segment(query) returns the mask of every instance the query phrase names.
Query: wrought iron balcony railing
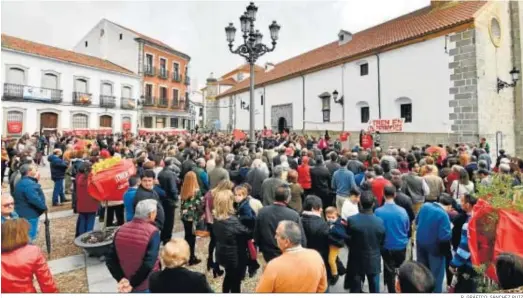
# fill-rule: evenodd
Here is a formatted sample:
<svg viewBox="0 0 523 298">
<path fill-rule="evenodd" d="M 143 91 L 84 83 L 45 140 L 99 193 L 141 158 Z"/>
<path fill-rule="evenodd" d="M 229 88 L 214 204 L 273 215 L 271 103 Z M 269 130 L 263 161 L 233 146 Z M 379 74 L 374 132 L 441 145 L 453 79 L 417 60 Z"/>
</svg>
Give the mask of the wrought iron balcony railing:
<svg viewBox="0 0 523 298">
<path fill-rule="evenodd" d="M 155 70 L 157 70 L 151 65 L 147 65 L 146 63 L 143 67 L 144 75 L 147 76 L 154 76 L 156 72 Z"/>
<path fill-rule="evenodd" d="M 136 104 L 135 99 L 131 98 L 125 98 L 123 97 L 122 96 L 120 105 L 121 109 L 126 109 L 131 110 L 136 108 Z"/>
<path fill-rule="evenodd" d="M 116 103 L 115 96 L 101 95 L 100 96 L 100 107 L 111 108 L 112 108 L 116 107 Z"/>
<path fill-rule="evenodd" d="M 86 106 L 91 104 L 92 102 L 91 97 L 92 99 L 92 94 L 88 93 L 78 92 L 73 92 L 73 105 L 77 105 Z"/>
<path fill-rule="evenodd" d="M 154 106 L 156 102 L 156 98 L 152 96 L 145 95 L 143 98 L 143 106 Z"/>
<path fill-rule="evenodd" d="M 63 91 L 58 89 L 43 88 L 39 87 L 35 87 L 24 85 L 14 84 L 8 83 L 4 83 L 4 90 L 2 100 L 23 101 L 35 101 L 49 103 L 57 103 L 62 102 L 62 97 Z"/>
<path fill-rule="evenodd" d="M 181 82 L 182 78 L 181 74 L 178 72 L 173 72 L 172 79 L 175 82 Z"/>
<path fill-rule="evenodd" d="M 190 85 L 190 76 L 186 75 L 185 77 L 184 84 L 186 85 Z"/>
<path fill-rule="evenodd" d="M 158 77 L 159 77 L 163 79 L 167 79 L 169 76 L 169 71 L 166 69 L 160 68 L 158 71 Z"/>
<path fill-rule="evenodd" d="M 166 98 L 159 98 L 158 103 L 158 105 L 156 106 L 161 107 L 168 107 L 168 99 Z"/>
</svg>

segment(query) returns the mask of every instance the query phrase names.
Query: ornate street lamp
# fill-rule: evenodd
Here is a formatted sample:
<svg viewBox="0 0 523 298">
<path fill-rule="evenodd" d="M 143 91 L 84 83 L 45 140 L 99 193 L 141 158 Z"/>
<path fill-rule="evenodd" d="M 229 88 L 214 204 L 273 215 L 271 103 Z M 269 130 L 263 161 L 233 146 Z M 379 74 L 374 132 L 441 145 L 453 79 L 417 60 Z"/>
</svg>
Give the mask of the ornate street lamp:
<svg viewBox="0 0 523 298">
<path fill-rule="evenodd" d="M 520 70 L 519 70 L 514 67 L 509 73 L 510 74 L 512 79 L 512 83 L 508 83 L 498 78 L 497 81 L 497 91 L 499 95 L 500 90 L 501 90 L 508 87 L 515 87 L 519 78 Z"/>
<path fill-rule="evenodd" d="M 272 23 L 269 27 L 272 47 L 269 48 L 268 46 L 262 43 L 263 36 L 259 30 L 255 30 L 254 25 L 258 9 L 252 1 L 247 8 L 245 13 L 240 18 L 241 30 L 243 34 L 243 44 L 239 45 L 237 49 L 233 50 L 233 43 L 235 39 L 236 29 L 232 22 L 225 28 L 227 41 L 230 50 L 233 54 L 237 54 L 245 58 L 250 66 L 250 105 L 249 103 L 250 120 L 249 139 L 252 148 L 255 144 L 255 125 L 254 92 L 254 65 L 257 59 L 268 52 L 272 52 L 275 48 L 281 26 L 274 21 Z M 246 107 L 245 102 L 242 108 Z"/>
</svg>

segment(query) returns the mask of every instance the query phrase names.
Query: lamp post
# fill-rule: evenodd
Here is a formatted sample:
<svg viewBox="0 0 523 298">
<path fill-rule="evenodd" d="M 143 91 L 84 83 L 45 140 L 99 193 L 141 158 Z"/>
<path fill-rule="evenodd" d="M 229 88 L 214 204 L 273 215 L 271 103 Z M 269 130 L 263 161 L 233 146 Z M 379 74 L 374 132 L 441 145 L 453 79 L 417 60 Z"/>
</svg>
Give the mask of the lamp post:
<svg viewBox="0 0 523 298">
<path fill-rule="evenodd" d="M 254 25 L 258 9 L 252 1 L 247 8 L 245 13 L 240 17 L 241 29 L 243 36 L 243 44 L 239 45 L 237 49 L 233 50 L 233 43 L 235 39 L 236 29 L 232 22 L 225 28 L 227 41 L 230 51 L 234 54 L 238 54 L 246 59 L 250 66 L 250 102 L 249 107 L 250 119 L 249 137 L 251 149 L 255 146 L 255 131 L 254 86 L 254 65 L 257 59 L 268 52 L 272 52 L 275 48 L 281 26 L 274 21 L 269 25 L 270 35 L 272 42 L 272 47 L 269 47 L 261 42 L 263 37 L 259 30 L 255 30 Z"/>
<path fill-rule="evenodd" d="M 512 83 L 508 83 L 504 81 L 499 78 L 497 80 L 497 93 L 499 94 L 500 91 L 505 88 L 510 87 L 515 87 L 519 78 L 520 71 L 514 67 L 509 73 L 510 74 L 512 79 Z"/>
</svg>

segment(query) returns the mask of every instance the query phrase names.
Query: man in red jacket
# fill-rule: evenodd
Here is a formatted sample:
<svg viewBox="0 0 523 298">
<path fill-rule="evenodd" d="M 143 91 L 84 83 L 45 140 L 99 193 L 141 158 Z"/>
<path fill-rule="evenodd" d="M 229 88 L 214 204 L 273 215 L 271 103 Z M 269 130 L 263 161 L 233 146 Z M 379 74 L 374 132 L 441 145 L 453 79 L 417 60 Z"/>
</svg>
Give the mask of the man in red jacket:
<svg viewBox="0 0 523 298">
<path fill-rule="evenodd" d="M 376 176 L 377 177 L 373 179 L 371 183 L 371 188 L 372 192 L 376 198 L 378 203 L 378 206 L 382 206 L 382 205 L 384 201 L 384 188 L 389 185 L 392 186 L 391 182 L 383 177 L 384 172 L 380 165 L 376 165 L 373 167 Z"/>
<path fill-rule="evenodd" d="M 149 293 L 149 277 L 151 273 L 159 270 L 159 261 L 158 257 L 160 244 L 160 233 L 158 229 L 155 225 L 155 221 L 157 210 L 157 202 L 153 199 L 146 199 L 138 203 L 135 210 L 135 214 L 132 221 L 126 223 L 119 228 L 114 237 L 112 248 L 106 259 L 106 264 L 112 276 L 119 282 L 118 287 L 120 292 Z"/>
</svg>

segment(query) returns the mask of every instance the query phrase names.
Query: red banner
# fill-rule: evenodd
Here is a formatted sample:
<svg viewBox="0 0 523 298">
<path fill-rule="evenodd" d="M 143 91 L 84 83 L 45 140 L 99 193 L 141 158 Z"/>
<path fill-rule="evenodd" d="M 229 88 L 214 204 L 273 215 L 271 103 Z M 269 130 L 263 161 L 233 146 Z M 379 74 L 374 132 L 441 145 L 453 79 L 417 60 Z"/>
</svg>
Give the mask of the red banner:
<svg viewBox="0 0 523 298">
<path fill-rule="evenodd" d="M 88 193 L 94 198 L 99 201 L 119 201 L 123 199 L 123 195 L 127 190 L 129 186 L 128 179 L 137 172 L 133 162 L 131 159 L 124 159 L 117 164 L 109 168 L 96 173 L 97 174 L 90 174 L 88 180 Z"/>
<path fill-rule="evenodd" d="M 123 122 L 122 127 L 123 130 L 130 130 L 131 128 L 131 122 Z"/>
<path fill-rule="evenodd" d="M 233 132 L 234 140 L 237 141 L 245 139 L 247 135 L 242 131 L 237 129 L 236 128 Z"/>
<path fill-rule="evenodd" d="M 363 135 L 362 138 L 362 144 L 363 149 L 371 149 L 373 146 L 373 139 L 371 135 Z"/>
<path fill-rule="evenodd" d="M 139 135 L 143 135 L 152 134 L 161 133 L 169 135 L 174 135 L 185 134 L 189 132 L 187 130 L 179 129 L 139 129 L 138 132 Z"/>
<path fill-rule="evenodd" d="M 343 141 L 341 142 L 347 141 L 349 136 L 350 136 L 350 133 L 348 132 L 342 132 L 340 136 L 340 141 Z"/>
<path fill-rule="evenodd" d="M 7 127 L 8 133 L 13 134 L 19 134 L 22 132 L 23 124 L 21 121 L 8 121 L 7 123 Z"/>
<path fill-rule="evenodd" d="M 106 134 L 111 134 L 112 132 L 112 128 L 91 129 L 84 128 L 86 129 L 64 129 L 63 132 L 64 135 L 87 136 L 85 135 L 91 134 L 89 135 Z"/>
<path fill-rule="evenodd" d="M 381 119 L 377 120 L 371 120 L 369 123 L 368 131 L 372 133 L 373 132 L 378 131 L 381 133 L 387 133 L 402 132 L 403 130 L 403 123 L 404 123 L 403 119 Z"/>
</svg>

